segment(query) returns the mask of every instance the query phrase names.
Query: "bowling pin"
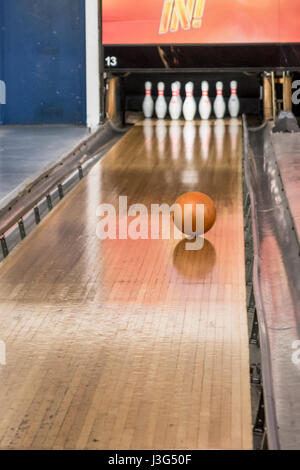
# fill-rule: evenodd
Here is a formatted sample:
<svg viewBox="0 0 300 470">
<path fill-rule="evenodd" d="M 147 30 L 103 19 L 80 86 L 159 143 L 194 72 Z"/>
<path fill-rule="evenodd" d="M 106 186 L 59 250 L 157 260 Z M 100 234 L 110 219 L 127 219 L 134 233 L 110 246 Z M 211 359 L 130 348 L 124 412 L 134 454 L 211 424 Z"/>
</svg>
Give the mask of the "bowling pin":
<svg viewBox="0 0 300 470">
<path fill-rule="evenodd" d="M 169 113 L 170 115 L 172 120 L 178 120 L 181 114 L 181 104 L 179 99 L 178 90 L 178 82 L 174 82 L 173 84 L 172 82 L 172 98 L 169 105 Z"/>
<path fill-rule="evenodd" d="M 183 101 L 181 97 L 181 82 L 179 81 L 177 81 L 178 87 L 178 97 L 181 107 L 181 109 L 182 111 Z"/>
<path fill-rule="evenodd" d="M 230 85 L 231 87 L 231 95 L 228 106 L 229 110 L 229 113 L 232 118 L 236 118 L 239 114 L 240 108 L 240 104 L 239 99 L 237 95 L 237 85 L 238 87 L 237 81 L 232 81 Z"/>
<path fill-rule="evenodd" d="M 196 112 L 196 102 L 193 95 L 194 85 L 192 82 L 188 82 L 185 87 L 186 93 L 186 98 L 183 105 L 183 111 L 184 117 L 186 121 L 190 121 L 194 120 Z"/>
<path fill-rule="evenodd" d="M 148 81 L 145 84 L 145 97 L 143 103 L 143 110 L 145 118 L 151 118 L 153 114 L 154 108 L 154 102 L 151 95 L 152 85 L 152 83 Z"/>
<path fill-rule="evenodd" d="M 158 85 L 158 97 L 155 103 L 155 111 L 158 119 L 164 119 L 166 115 L 167 111 L 167 104 L 166 100 L 164 96 L 165 85 L 163 82 L 159 82 Z"/>
<path fill-rule="evenodd" d="M 199 103 L 199 111 L 201 118 L 201 119 L 205 120 L 209 119 L 211 114 L 212 108 L 211 102 L 208 95 L 209 89 L 209 85 L 207 81 L 203 81 L 202 84 L 202 96 Z"/>
<path fill-rule="evenodd" d="M 216 83 L 217 95 L 217 96 L 214 102 L 214 112 L 217 118 L 219 119 L 223 119 L 225 114 L 226 108 L 225 101 L 223 97 L 223 83 L 219 81 Z"/>
</svg>

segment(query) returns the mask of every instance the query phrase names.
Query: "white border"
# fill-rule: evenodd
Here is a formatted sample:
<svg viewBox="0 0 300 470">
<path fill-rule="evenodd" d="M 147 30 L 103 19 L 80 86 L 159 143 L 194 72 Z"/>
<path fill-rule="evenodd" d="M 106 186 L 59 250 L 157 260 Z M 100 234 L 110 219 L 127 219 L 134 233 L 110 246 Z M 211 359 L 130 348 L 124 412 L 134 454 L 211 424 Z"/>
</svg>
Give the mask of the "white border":
<svg viewBox="0 0 300 470">
<path fill-rule="evenodd" d="M 99 45 L 99 21 L 98 0 L 85 0 L 86 32 L 86 102 L 87 112 L 86 119 L 87 127 L 94 129 L 100 124 L 100 82 L 99 57 L 100 50 Z"/>
</svg>

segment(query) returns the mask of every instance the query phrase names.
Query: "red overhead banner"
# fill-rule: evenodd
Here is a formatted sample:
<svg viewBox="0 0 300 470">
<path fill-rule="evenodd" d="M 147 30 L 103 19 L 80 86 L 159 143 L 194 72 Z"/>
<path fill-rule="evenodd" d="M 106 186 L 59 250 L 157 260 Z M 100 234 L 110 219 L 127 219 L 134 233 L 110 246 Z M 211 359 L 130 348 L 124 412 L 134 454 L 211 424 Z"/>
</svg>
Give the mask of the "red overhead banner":
<svg viewBox="0 0 300 470">
<path fill-rule="evenodd" d="M 300 0 L 151 0 L 147 1 L 139 0 L 103 0 L 103 41 L 104 45 L 130 44 L 134 45 L 141 44 L 248 44 L 271 43 L 300 43 Z"/>
</svg>

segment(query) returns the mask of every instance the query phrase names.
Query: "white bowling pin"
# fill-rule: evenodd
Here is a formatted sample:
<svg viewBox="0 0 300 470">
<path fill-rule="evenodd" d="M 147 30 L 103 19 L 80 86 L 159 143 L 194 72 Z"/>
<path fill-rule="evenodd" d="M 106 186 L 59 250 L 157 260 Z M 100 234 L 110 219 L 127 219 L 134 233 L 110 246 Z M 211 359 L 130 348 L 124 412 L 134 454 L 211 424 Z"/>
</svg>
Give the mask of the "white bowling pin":
<svg viewBox="0 0 300 470">
<path fill-rule="evenodd" d="M 192 82 L 188 82 L 185 87 L 186 93 L 186 98 L 183 105 L 183 111 L 184 117 L 186 121 L 190 121 L 194 120 L 196 112 L 196 102 L 193 95 L 194 85 Z"/>
<path fill-rule="evenodd" d="M 181 97 L 181 82 L 179 81 L 177 81 L 178 87 L 178 97 L 181 107 L 181 109 L 182 111 L 183 101 Z"/>
<path fill-rule="evenodd" d="M 154 102 L 151 95 L 152 85 L 152 83 L 148 81 L 145 84 L 145 97 L 143 103 L 143 110 L 145 118 L 151 118 L 153 114 L 154 108 Z"/>
<path fill-rule="evenodd" d="M 164 119 L 166 115 L 167 111 L 167 104 L 166 100 L 164 96 L 165 85 L 163 82 L 159 82 L 158 85 L 158 97 L 155 104 L 155 111 L 158 119 Z"/>
<path fill-rule="evenodd" d="M 233 118 L 236 118 L 239 114 L 240 108 L 240 104 L 239 99 L 237 95 L 237 88 L 238 84 L 237 81 L 232 81 L 230 85 L 231 87 L 231 95 L 228 106 L 230 116 Z"/>
<path fill-rule="evenodd" d="M 214 112 L 217 118 L 219 119 L 223 119 L 225 114 L 226 108 L 225 101 L 223 97 L 223 83 L 219 81 L 216 83 L 217 95 L 217 96 L 214 102 Z"/>
<path fill-rule="evenodd" d="M 172 120 L 178 120 L 181 114 L 181 105 L 178 94 L 178 82 L 174 82 L 173 84 L 172 82 L 172 98 L 169 105 L 169 113 L 171 117 Z"/>
<path fill-rule="evenodd" d="M 209 85 L 207 81 L 203 81 L 202 84 L 202 96 L 199 103 L 199 111 L 201 118 L 201 119 L 205 120 L 209 119 L 211 114 L 212 108 L 211 102 L 208 95 L 209 89 Z"/>
</svg>

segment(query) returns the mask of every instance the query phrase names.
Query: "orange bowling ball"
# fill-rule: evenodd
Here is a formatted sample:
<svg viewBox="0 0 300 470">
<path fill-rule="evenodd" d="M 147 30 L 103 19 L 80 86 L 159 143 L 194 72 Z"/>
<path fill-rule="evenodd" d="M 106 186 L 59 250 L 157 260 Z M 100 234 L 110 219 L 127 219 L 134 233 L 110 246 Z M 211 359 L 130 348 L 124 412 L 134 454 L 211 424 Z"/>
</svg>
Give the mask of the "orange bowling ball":
<svg viewBox="0 0 300 470">
<path fill-rule="evenodd" d="M 216 209 L 215 205 L 213 201 L 210 197 L 203 193 L 197 192 L 190 192 L 184 194 L 177 199 L 175 203 L 181 207 L 181 211 L 175 210 L 173 214 L 173 220 L 175 225 L 180 231 L 184 233 L 188 236 L 201 236 L 212 228 L 216 220 Z M 204 205 L 204 233 L 198 233 L 196 223 L 196 205 L 200 205 Z M 184 226 L 184 220 L 193 220 L 192 221 L 192 231 L 187 227 Z M 187 207 L 188 204 L 192 207 Z M 180 215 L 182 210 L 182 216 Z M 187 219 L 184 217 L 188 217 Z"/>
</svg>

